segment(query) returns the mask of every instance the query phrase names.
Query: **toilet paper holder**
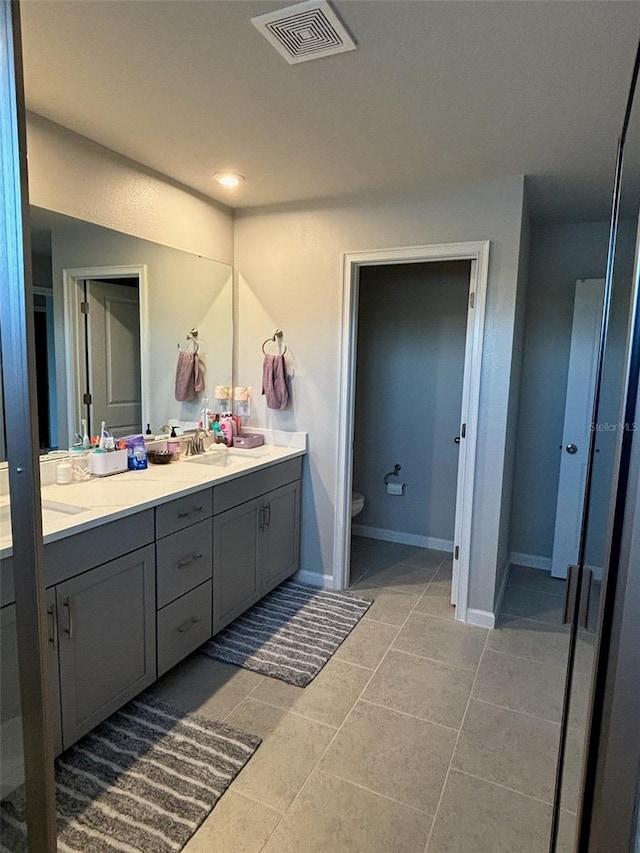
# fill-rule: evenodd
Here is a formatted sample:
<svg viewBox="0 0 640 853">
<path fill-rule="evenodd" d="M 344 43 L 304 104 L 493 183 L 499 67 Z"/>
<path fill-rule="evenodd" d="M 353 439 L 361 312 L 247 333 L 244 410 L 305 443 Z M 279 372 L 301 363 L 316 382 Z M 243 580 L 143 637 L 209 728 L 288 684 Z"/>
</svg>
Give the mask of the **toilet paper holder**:
<svg viewBox="0 0 640 853">
<path fill-rule="evenodd" d="M 389 481 L 391 477 L 397 477 L 400 470 L 401 470 L 401 465 L 397 463 L 394 467 L 393 471 L 387 473 L 384 478 L 384 484 L 389 486 Z"/>
</svg>

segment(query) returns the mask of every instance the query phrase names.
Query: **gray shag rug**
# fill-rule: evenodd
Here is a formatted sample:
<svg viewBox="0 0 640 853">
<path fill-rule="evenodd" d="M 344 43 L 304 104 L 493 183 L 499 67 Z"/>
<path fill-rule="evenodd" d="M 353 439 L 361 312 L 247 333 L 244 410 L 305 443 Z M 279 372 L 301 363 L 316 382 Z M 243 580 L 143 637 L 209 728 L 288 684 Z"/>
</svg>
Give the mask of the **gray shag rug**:
<svg viewBox="0 0 640 853">
<path fill-rule="evenodd" d="M 258 737 L 240 732 L 219 722 L 184 713 L 152 698 L 142 696 L 133 700 L 55 760 L 58 850 L 65 853 L 162 853 L 181 850 L 261 743 Z M 20 787 L 0 803 L 0 849 L 14 853 L 27 851 L 26 828 L 24 821 L 24 787 Z"/>
<path fill-rule="evenodd" d="M 291 581 L 286 581 L 279 586 L 200 648 L 201 652 L 213 658 L 261 673 L 300 687 L 310 683 L 374 602 L 347 593 L 323 590 Z"/>
</svg>

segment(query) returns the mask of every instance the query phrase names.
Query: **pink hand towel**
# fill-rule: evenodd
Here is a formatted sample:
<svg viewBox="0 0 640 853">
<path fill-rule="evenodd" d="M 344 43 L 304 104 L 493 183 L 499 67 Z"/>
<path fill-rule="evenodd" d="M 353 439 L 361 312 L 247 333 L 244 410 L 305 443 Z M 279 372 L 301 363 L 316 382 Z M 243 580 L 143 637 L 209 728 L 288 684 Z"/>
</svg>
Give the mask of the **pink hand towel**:
<svg viewBox="0 0 640 853">
<path fill-rule="evenodd" d="M 193 352 L 180 351 L 177 364 L 175 383 L 175 397 L 177 401 L 184 402 L 190 402 L 194 400 L 199 392 L 204 391 L 204 365 L 200 360 L 197 354 Z"/>
<path fill-rule="evenodd" d="M 283 409 L 287 408 L 289 401 L 286 376 L 286 367 L 285 360 L 283 355 L 265 355 L 263 366 L 263 381 L 262 392 L 266 397 L 267 406 L 272 409 Z"/>
</svg>

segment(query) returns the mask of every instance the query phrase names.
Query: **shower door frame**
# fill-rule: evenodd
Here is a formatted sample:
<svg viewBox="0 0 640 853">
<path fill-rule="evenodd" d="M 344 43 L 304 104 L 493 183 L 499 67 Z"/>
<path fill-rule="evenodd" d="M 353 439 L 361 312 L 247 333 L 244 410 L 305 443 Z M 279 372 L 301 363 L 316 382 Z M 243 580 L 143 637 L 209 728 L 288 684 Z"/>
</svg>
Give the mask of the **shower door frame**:
<svg viewBox="0 0 640 853">
<path fill-rule="evenodd" d="M 359 271 L 361 267 L 432 262 L 471 261 L 469 294 L 473 294 L 473 304 L 469 304 L 465 349 L 464 382 L 460 424 L 466 423 L 466 437 L 460 446 L 461 451 L 456 502 L 456 544 L 459 548 L 459 559 L 454 561 L 453 596 L 457 620 L 493 628 L 493 613 L 468 608 L 469 564 L 472 522 L 477 434 L 489 259 L 490 240 L 364 251 L 343 254 L 343 267 L 341 346 L 337 463 L 337 472 L 345 472 L 336 485 L 332 587 L 345 590 L 349 584 L 353 437 L 355 413 L 355 378 L 359 285 Z"/>
</svg>

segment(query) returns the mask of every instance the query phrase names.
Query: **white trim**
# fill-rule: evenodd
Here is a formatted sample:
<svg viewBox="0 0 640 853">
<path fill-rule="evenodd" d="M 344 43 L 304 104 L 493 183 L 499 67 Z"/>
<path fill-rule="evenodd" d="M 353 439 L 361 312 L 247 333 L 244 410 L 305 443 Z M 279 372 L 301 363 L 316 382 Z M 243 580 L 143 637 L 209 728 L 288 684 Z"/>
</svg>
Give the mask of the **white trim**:
<svg viewBox="0 0 640 853">
<path fill-rule="evenodd" d="M 340 475 L 336 484 L 334 525 L 333 582 L 336 589 L 347 588 L 349 580 L 352 473 L 352 444 L 354 417 L 356 338 L 358 310 L 359 270 L 361 266 L 440 261 L 470 260 L 472 264 L 469 291 L 475 293 L 474 307 L 469 309 L 465 358 L 465 391 L 463 395 L 461 423 L 467 423 L 467 438 L 461 455 L 456 515 L 459 522 L 460 557 L 457 562 L 456 619 L 467 622 L 470 550 L 476 458 L 476 446 L 489 256 L 489 241 L 484 241 L 343 253 L 341 342 L 336 469 Z"/>
<path fill-rule="evenodd" d="M 352 533 L 363 537 L 403 544 L 411 545 L 423 548 L 446 552 L 452 555 L 454 546 L 452 540 L 448 540 L 427 536 L 355 524 L 352 524 Z"/>
<path fill-rule="evenodd" d="M 496 617 L 494 613 L 489 611 L 472 608 L 468 608 L 466 623 L 485 628 L 495 628 Z"/>
<path fill-rule="evenodd" d="M 148 415 L 150 395 L 150 340 L 147 265 L 114 265 L 110 266 L 63 269 L 63 312 L 64 322 L 65 368 L 67 379 L 67 437 L 59 436 L 59 443 L 67 440 L 71 443 L 81 418 L 81 401 L 82 391 L 81 380 L 84 373 L 84 366 L 81 362 L 80 344 L 83 333 L 80 327 L 78 307 L 80 282 L 90 279 L 121 277 L 137 277 L 139 284 L 140 338 L 141 410 L 141 421 L 143 425 L 148 421 Z"/>
<path fill-rule="evenodd" d="M 510 564 L 548 571 L 551 572 L 551 558 L 537 555 L 527 554 L 519 552 L 511 552 L 509 559 Z"/>
<path fill-rule="evenodd" d="M 332 575 L 318 573 L 307 570 L 300 570 L 292 577 L 296 581 L 323 589 L 334 589 L 333 580 Z"/>
</svg>

